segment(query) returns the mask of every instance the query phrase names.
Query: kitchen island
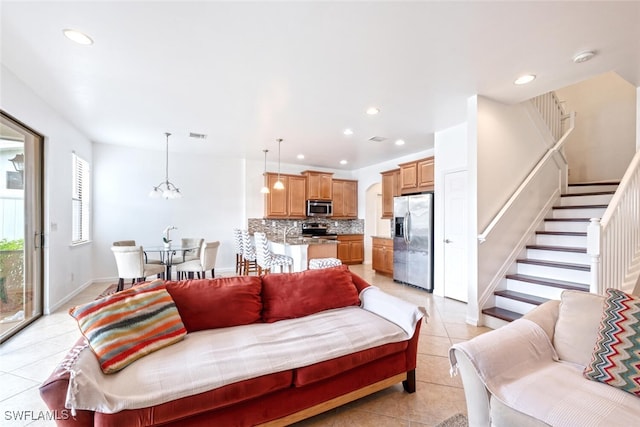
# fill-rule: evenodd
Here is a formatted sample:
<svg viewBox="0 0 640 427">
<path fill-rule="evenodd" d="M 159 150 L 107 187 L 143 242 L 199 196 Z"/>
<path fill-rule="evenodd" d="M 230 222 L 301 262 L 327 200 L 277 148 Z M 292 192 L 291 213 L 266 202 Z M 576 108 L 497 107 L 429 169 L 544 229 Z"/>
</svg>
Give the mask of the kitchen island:
<svg viewBox="0 0 640 427">
<path fill-rule="evenodd" d="M 337 251 L 338 241 L 334 240 L 317 238 L 309 238 L 294 237 L 283 240 L 270 240 L 271 250 L 275 253 L 289 256 L 293 259 L 292 272 L 300 272 L 308 269 L 308 264 L 310 259 L 321 258 L 337 258 Z"/>
</svg>

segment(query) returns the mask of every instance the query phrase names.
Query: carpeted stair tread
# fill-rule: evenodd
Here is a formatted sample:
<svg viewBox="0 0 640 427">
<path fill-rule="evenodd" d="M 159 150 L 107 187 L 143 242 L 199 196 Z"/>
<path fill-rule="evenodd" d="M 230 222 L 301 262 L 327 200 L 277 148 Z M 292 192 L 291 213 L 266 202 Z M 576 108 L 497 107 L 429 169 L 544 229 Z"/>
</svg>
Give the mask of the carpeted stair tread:
<svg viewBox="0 0 640 427">
<path fill-rule="evenodd" d="M 594 192 L 576 193 L 562 194 L 561 197 L 574 197 L 584 196 L 605 195 L 611 195 L 615 194 L 615 191 L 596 191 L 598 192 Z"/>
<path fill-rule="evenodd" d="M 497 307 L 490 307 L 492 308 L 483 309 L 481 313 L 503 320 L 510 322 L 522 317 L 522 314 L 518 313 L 508 310 Z"/>
<path fill-rule="evenodd" d="M 494 291 L 494 295 L 502 297 L 535 305 L 540 305 L 549 300 L 546 298 L 540 297 L 520 292 L 513 291 L 509 290 Z"/>
<path fill-rule="evenodd" d="M 550 261 L 524 258 L 522 259 L 518 259 L 516 263 L 521 263 L 526 264 L 543 266 L 555 268 L 562 268 L 575 270 L 586 271 L 590 271 L 590 265 Z"/>
<path fill-rule="evenodd" d="M 575 253 L 587 253 L 586 248 L 582 247 L 573 247 L 561 246 L 539 245 L 527 245 L 526 248 L 529 249 L 543 250 L 552 251 L 568 252 Z"/>
<path fill-rule="evenodd" d="M 589 186 L 610 185 L 618 185 L 621 183 L 618 181 L 597 181 L 595 182 L 587 182 L 571 183 L 567 185 L 570 187 L 579 187 Z"/>
<path fill-rule="evenodd" d="M 579 209 L 600 208 L 606 208 L 609 206 L 606 204 L 596 204 L 592 205 L 586 205 L 566 206 L 554 206 L 553 209 Z"/>
<path fill-rule="evenodd" d="M 510 274 L 505 277 L 509 279 L 552 287 L 564 289 L 576 290 L 583 291 L 589 291 L 589 287 L 588 285 L 575 282 L 566 281 L 554 279 L 543 278 L 535 276 L 526 275 L 518 274 Z"/>
<path fill-rule="evenodd" d="M 540 235 L 548 235 L 567 236 L 571 236 L 582 237 L 587 235 L 587 232 L 576 232 L 556 231 L 536 231 L 535 234 Z"/>
</svg>

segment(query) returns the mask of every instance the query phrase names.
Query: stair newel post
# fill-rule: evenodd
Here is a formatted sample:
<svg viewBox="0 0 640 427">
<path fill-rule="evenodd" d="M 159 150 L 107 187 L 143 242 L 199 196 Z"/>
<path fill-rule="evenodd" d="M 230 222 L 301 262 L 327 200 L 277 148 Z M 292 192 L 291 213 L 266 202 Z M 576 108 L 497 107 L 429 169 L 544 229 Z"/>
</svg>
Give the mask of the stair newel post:
<svg viewBox="0 0 640 427">
<path fill-rule="evenodd" d="M 600 288 L 600 283 L 599 279 L 600 271 L 601 245 L 601 231 L 600 218 L 591 218 L 590 223 L 587 229 L 587 253 L 590 258 L 590 271 L 591 275 L 590 284 L 590 292 L 592 293 L 603 294 L 604 290 Z"/>
</svg>

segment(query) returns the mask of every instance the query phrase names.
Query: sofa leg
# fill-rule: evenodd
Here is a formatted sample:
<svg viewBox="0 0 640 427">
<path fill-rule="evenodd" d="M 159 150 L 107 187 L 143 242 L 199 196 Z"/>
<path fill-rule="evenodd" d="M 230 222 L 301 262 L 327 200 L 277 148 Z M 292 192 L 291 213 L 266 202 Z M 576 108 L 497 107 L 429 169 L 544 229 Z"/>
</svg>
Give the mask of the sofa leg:
<svg viewBox="0 0 640 427">
<path fill-rule="evenodd" d="M 416 390 L 416 382 L 415 369 L 407 372 L 407 378 L 403 383 L 404 390 L 409 393 L 414 393 Z"/>
</svg>

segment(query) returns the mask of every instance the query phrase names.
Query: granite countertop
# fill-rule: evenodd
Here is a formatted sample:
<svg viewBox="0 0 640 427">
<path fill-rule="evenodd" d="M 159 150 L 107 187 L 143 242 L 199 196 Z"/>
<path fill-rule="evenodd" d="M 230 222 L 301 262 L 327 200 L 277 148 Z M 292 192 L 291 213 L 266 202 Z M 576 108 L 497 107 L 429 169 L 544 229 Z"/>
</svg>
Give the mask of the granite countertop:
<svg viewBox="0 0 640 427">
<path fill-rule="evenodd" d="M 303 245 L 324 244 L 336 244 L 339 242 L 336 240 L 320 239 L 312 238 L 292 237 L 288 237 L 285 242 L 281 238 L 277 239 L 271 239 L 270 241 L 277 244 L 298 245 Z"/>
</svg>

